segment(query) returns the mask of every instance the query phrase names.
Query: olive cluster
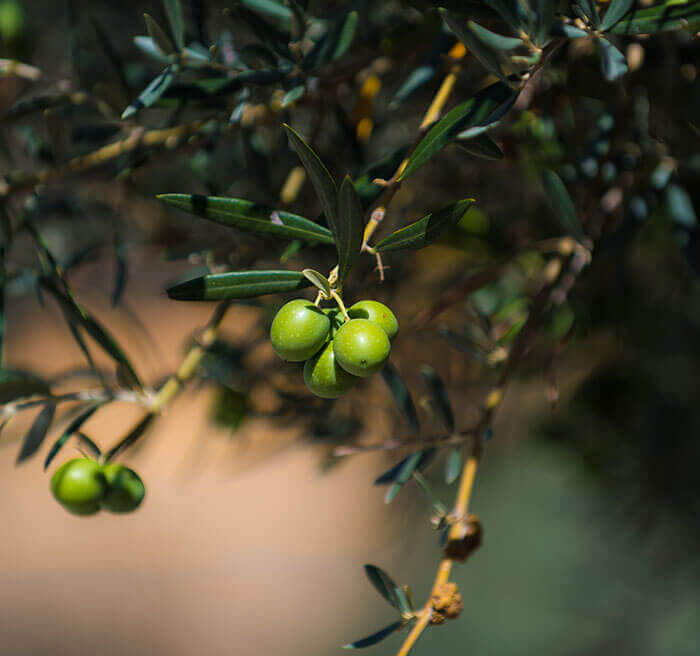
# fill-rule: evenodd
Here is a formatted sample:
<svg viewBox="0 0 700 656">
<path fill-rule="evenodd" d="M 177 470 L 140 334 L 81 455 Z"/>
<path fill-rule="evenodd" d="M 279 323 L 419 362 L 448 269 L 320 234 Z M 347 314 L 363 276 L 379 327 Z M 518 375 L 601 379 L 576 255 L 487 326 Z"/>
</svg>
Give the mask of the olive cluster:
<svg viewBox="0 0 700 656">
<path fill-rule="evenodd" d="M 273 349 L 284 360 L 294 362 L 305 361 L 304 378 L 307 387 L 319 397 L 333 399 L 342 396 L 362 378 L 367 377 L 379 371 L 388 359 L 391 346 L 390 342 L 398 332 L 398 323 L 392 311 L 384 304 L 371 300 L 359 301 L 347 310 L 347 318 L 339 308 L 320 308 L 305 299 L 296 299 L 287 303 L 278 311 L 271 325 L 270 336 Z"/>
<path fill-rule="evenodd" d="M 139 476 L 129 468 L 117 463 L 101 464 L 89 458 L 76 458 L 65 463 L 56 470 L 51 479 L 51 491 L 58 502 L 67 510 L 73 514 L 82 516 L 93 515 L 102 509 L 115 513 L 128 513 L 134 511 L 141 503 L 145 495 L 145 487 Z"/>
</svg>

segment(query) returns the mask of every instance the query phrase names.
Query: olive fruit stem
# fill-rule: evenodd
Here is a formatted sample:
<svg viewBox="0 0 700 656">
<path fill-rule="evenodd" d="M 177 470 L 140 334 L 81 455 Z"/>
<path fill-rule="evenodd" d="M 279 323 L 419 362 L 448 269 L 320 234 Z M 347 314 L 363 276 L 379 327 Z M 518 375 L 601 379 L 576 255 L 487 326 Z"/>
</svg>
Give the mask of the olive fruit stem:
<svg viewBox="0 0 700 656">
<path fill-rule="evenodd" d="M 344 304 L 340 295 L 336 290 L 332 289 L 331 292 L 331 297 L 335 300 L 343 315 L 346 321 L 350 321 L 350 317 L 348 314 Z"/>
</svg>

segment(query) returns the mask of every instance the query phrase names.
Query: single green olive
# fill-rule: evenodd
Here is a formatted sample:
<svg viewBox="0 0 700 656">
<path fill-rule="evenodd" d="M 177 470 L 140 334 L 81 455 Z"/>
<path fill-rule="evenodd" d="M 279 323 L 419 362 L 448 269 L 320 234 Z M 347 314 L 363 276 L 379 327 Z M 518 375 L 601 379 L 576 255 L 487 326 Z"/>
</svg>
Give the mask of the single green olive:
<svg viewBox="0 0 700 656">
<path fill-rule="evenodd" d="M 362 377 L 370 376 L 380 370 L 385 363 L 390 353 L 390 343 L 386 332 L 377 324 L 367 319 L 352 319 L 343 324 L 337 332 L 333 341 L 335 357 L 338 364 L 349 373 Z"/>
<path fill-rule="evenodd" d="M 96 462 L 87 458 L 76 458 L 61 465 L 53 474 L 50 487 L 55 498 L 65 509 L 74 514 L 84 516 L 95 514 L 100 510 L 100 503 L 107 491 L 107 481 L 100 465 Z"/>
<path fill-rule="evenodd" d="M 306 360 L 316 354 L 325 342 L 330 329 L 330 320 L 328 316 L 307 299 L 295 299 L 285 304 L 277 313 L 271 325 L 270 334 L 271 343 L 276 353 L 284 360 L 295 362 L 300 362 Z"/>
<path fill-rule="evenodd" d="M 360 380 L 337 365 L 334 350 L 333 341 L 329 341 L 319 353 L 305 363 L 304 370 L 304 380 L 307 386 L 313 393 L 322 398 L 333 399 L 342 396 Z"/>
<path fill-rule="evenodd" d="M 103 508 L 114 513 L 127 513 L 136 510 L 142 502 L 145 495 L 145 487 L 141 479 L 133 470 L 118 463 L 111 463 L 103 466 L 103 472 L 107 482 L 107 492 L 100 502 Z"/>
<path fill-rule="evenodd" d="M 348 315 L 353 319 L 362 318 L 367 319 L 380 326 L 387 334 L 389 340 L 393 340 L 399 329 L 398 321 L 392 311 L 385 304 L 372 300 L 361 300 L 351 306 L 348 310 Z"/>
</svg>

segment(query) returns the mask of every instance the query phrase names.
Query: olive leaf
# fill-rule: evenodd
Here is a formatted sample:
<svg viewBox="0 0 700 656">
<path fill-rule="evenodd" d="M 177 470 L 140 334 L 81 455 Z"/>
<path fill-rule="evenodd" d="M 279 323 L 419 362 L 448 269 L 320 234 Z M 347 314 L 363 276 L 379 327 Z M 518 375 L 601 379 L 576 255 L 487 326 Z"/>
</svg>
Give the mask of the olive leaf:
<svg viewBox="0 0 700 656">
<path fill-rule="evenodd" d="M 338 254 L 338 285 L 342 286 L 358 257 L 362 246 L 363 228 L 363 212 L 360 200 L 350 177 L 346 176 L 342 182 L 338 196 L 337 228 L 334 232 Z"/>
<path fill-rule="evenodd" d="M 396 404 L 412 431 L 416 433 L 420 432 L 420 425 L 414 403 L 409 390 L 396 369 L 391 363 L 387 363 L 381 370 L 382 378 L 389 389 Z"/>
<path fill-rule="evenodd" d="M 473 155 L 481 158 L 493 160 L 503 160 L 504 154 L 500 148 L 488 135 L 484 133 L 468 139 L 459 139 L 456 143 L 459 147 Z"/>
<path fill-rule="evenodd" d="M 180 0 L 163 0 L 164 6 L 173 37 L 178 51 L 182 50 L 184 46 L 185 30 L 182 8 Z"/>
<path fill-rule="evenodd" d="M 171 64 L 159 74 L 123 112 L 121 116 L 122 120 L 128 118 L 140 110 L 148 107 L 155 103 L 165 92 L 174 80 L 177 70 L 177 65 Z"/>
<path fill-rule="evenodd" d="M 309 286 L 310 282 L 301 272 L 280 270 L 270 271 L 246 271 L 210 274 L 185 281 L 168 288 L 167 293 L 170 299 L 188 301 L 209 301 L 252 298 L 262 295 L 295 291 Z"/>
<path fill-rule="evenodd" d="M 212 196 L 208 197 L 196 194 L 161 194 L 156 197 L 167 204 L 194 215 L 209 220 L 247 232 L 271 235 L 288 239 L 301 239 L 309 242 L 333 244 L 333 236 L 328 229 L 310 220 L 285 211 L 272 209 L 247 200 Z"/>
<path fill-rule="evenodd" d="M 301 61 L 301 68 L 306 71 L 314 70 L 340 58 L 348 49 L 352 43 L 356 31 L 358 20 L 358 11 L 351 11 L 342 18 L 334 23 L 330 28 L 314 45 Z"/>
<path fill-rule="evenodd" d="M 301 271 L 303 275 L 328 298 L 330 298 L 331 292 L 331 287 L 328 278 L 319 272 L 313 269 L 308 268 Z"/>
<path fill-rule="evenodd" d="M 170 38 L 163 29 L 148 13 L 144 13 L 144 18 L 148 34 L 152 41 L 162 54 L 167 55 L 175 54 L 176 50 Z"/>
<path fill-rule="evenodd" d="M 38 450 L 42 443 L 53 420 L 56 408 L 55 403 L 51 401 L 46 403 L 42 409 L 38 414 L 29 431 L 23 440 L 21 448 L 17 458 L 17 465 L 30 457 Z"/>
<path fill-rule="evenodd" d="M 601 31 L 607 31 L 616 25 L 624 15 L 628 13 L 634 4 L 634 0 L 611 0 L 607 10 L 601 22 L 600 27 Z"/>
<path fill-rule="evenodd" d="M 553 210 L 554 210 L 566 232 L 581 242 L 585 237 L 574 206 L 570 196 L 561 178 L 553 170 L 547 169 L 543 172 L 542 181 L 546 196 Z"/>
<path fill-rule="evenodd" d="M 50 464 L 69 438 L 78 431 L 83 424 L 104 404 L 98 403 L 89 406 L 86 410 L 82 411 L 68 426 L 52 446 L 44 462 L 44 469 L 47 469 Z"/>
<path fill-rule="evenodd" d="M 434 399 L 438 413 L 446 429 L 451 433 L 455 430 L 455 424 L 454 415 L 448 392 L 445 383 L 435 370 L 429 367 L 423 366 L 421 371 L 431 396 Z"/>
<path fill-rule="evenodd" d="M 636 8 L 627 14 L 608 31 L 614 34 L 651 34 L 656 32 L 686 28 L 691 31 L 696 30 L 700 27 L 700 3 L 696 1 L 682 4 L 671 2 L 644 8 Z"/>
</svg>

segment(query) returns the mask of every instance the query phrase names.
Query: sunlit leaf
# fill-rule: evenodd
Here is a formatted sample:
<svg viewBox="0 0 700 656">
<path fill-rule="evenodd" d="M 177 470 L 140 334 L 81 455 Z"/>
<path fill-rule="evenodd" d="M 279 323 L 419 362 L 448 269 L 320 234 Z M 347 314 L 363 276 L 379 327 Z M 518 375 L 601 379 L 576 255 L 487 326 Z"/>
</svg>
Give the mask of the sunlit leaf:
<svg viewBox="0 0 700 656">
<path fill-rule="evenodd" d="M 446 206 L 401 229 L 396 231 L 378 243 L 375 247 L 377 251 L 388 251 L 402 249 L 421 249 L 431 244 L 438 239 L 441 233 L 448 228 L 457 224 L 462 218 L 474 201 L 469 198 Z"/>
<path fill-rule="evenodd" d="M 287 239 L 302 239 L 306 241 L 330 244 L 334 243 L 333 236 L 328 229 L 314 222 L 297 215 L 285 211 L 272 209 L 247 200 L 221 197 L 210 197 L 194 194 L 161 194 L 156 197 L 169 205 L 203 218 L 244 231 L 260 234 L 267 234 Z"/>
<path fill-rule="evenodd" d="M 280 270 L 282 271 L 247 271 L 211 274 L 177 284 L 167 290 L 168 296 L 174 300 L 195 301 L 209 301 L 250 298 L 268 294 L 288 292 L 295 291 L 309 286 L 310 282 L 301 272 Z"/>
<path fill-rule="evenodd" d="M 366 637 L 344 645 L 343 649 L 358 649 L 368 647 L 378 643 L 402 627 L 402 621 L 397 621 L 378 631 Z"/>
<path fill-rule="evenodd" d="M 174 64 L 169 66 L 159 74 L 123 112 L 121 118 L 124 119 L 128 118 L 140 110 L 149 107 L 159 99 L 168 88 L 174 79 L 178 67 Z"/>
<path fill-rule="evenodd" d="M 518 93 L 501 82 L 497 82 L 483 90 L 471 98 L 455 107 L 430 129 L 411 155 L 409 162 L 400 179 L 404 179 L 417 170 L 437 153 L 452 142 L 464 131 L 470 128 L 488 126 L 500 120 L 512 107 L 517 97 Z"/>
<path fill-rule="evenodd" d="M 38 414 L 29 431 L 23 441 L 22 446 L 17 458 L 17 463 L 19 464 L 34 454 L 40 447 L 51 425 L 56 409 L 56 405 L 52 402 L 48 402 Z"/>
</svg>

